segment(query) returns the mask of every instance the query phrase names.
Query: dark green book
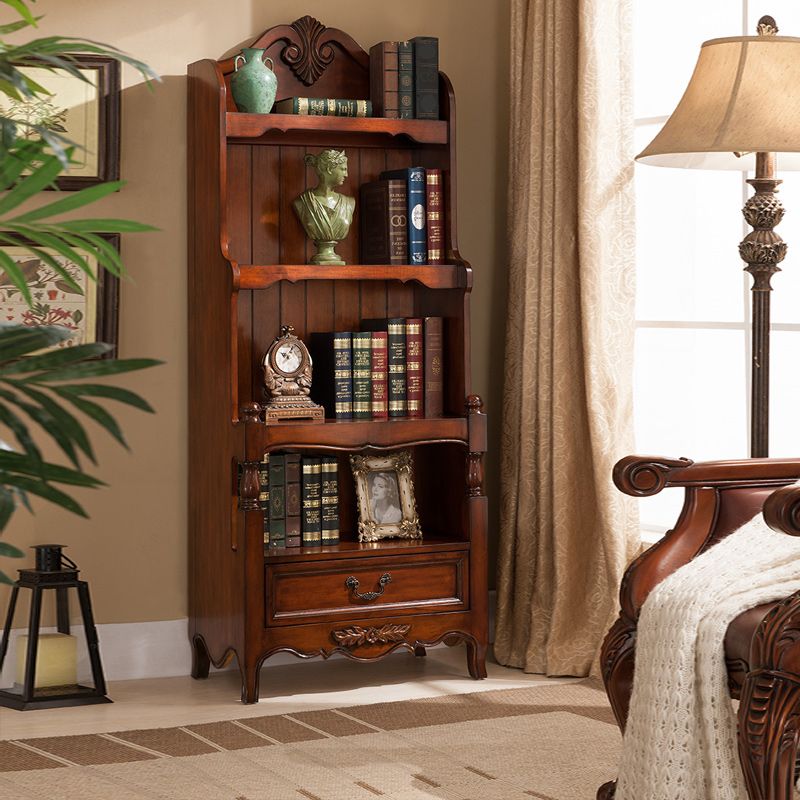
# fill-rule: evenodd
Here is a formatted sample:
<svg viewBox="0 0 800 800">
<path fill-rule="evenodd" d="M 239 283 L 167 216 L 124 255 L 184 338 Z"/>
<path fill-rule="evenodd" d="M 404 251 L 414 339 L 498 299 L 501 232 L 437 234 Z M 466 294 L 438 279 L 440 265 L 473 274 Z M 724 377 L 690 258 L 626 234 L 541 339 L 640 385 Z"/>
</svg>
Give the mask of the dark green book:
<svg viewBox="0 0 800 800">
<path fill-rule="evenodd" d="M 269 466 L 269 547 L 285 547 L 286 524 L 285 481 L 285 455 L 272 453 L 270 457 Z"/>
<path fill-rule="evenodd" d="M 352 355 L 351 332 L 326 332 L 324 333 L 312 333 L 307 342 L 313 363 L 313 377 L 310 398 L 324 407 L 327 418 L 344 419 L 353 419 Z"/>
<path fill-rule="evenodd" d="M 353 419 L 371 420 L 371 332 L 366 331 L 352 333 L 353 405 Z"/>
<path fill-rule="evenodd" d="M 301 463 L 301 458 L 299 454 L 290 453 L 285 455 L 286 503 L 285 547 L 301 547 L 301 516 L 302 512 L 301 493 L 301 477 L 300 473 Z"/>
<path fill-rule="evenodd" d="M 414 60 L 413 45 L 411 41 L 399 41 L 398 46 L 398 85 L 399 117 L 403 119 L 413 119 L 415 115 L 414 94 Z"/>
<path fill-rule="evenodd" d="M 361 329 L 368 331 L 386 331 L 388 343 L 388 361 L 387 368 L 388 390 L 388 417 L 402 417 L 407 415 L 406 364 L 406 335 L 404 318 L 391 318 L 389 319 L 366 319 L 361 321 Z"/>
<path fill-rule="evenodd" d="M 290 97 L 275 103 L 272 110 L 273 113 L 317 116 L 315 115 L 330 116 L 361 117 L 373 117 L 372 101 L 364 99 L 317 98 L 307 97 Z"/>
<path fill-rule="evenodd" d="M 305 457 L 302 461 L 302 546 L 321 546 L 322 529 L 321 524 L 321 459 L 317 457 Z"/>
<path fill-rule="evenodd" d="M 269 499 L 269 454 L 265 454 L 259 465 L 259 505 L 263 512 L 263 522 L 264 544 L 269 546 L 269 510 L 270 506 Z"/>
<path fill-rule="evenodd" d="M 338 462 L 336 457 L 322 457 L 321 462 L 321 502 L 322 506 L 321 515 L 322 546 L 336 544 L 340 541 L 339 528 L 338 482 Z"/>
<path fill-rule="evenodd" d="M 417 36 L 411 40 L 413 47 L 414 114 L 416 119 L 439 119 L 439 68 L 438 37 Z"/>
</svg>

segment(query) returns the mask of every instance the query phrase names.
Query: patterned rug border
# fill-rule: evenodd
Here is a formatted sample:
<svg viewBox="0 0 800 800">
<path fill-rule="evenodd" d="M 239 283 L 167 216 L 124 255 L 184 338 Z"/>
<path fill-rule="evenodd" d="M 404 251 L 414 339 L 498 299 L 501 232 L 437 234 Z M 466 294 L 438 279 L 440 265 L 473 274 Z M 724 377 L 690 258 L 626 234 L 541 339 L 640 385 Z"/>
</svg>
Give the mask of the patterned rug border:
<svg viewBox="0 0 800 800">
<path fill-rule="evenodd" d="M 181 757 L 293 744 L 299 742 L 374 733 L 383 733 L 411 728 L 559 712 L 566 712 L 616 726 L 601 683 L 589 678 L 573 682 L 491 690 L 346 706 L 340 708 L 272 714 L 180 726 L 128 730 L 112 732 L 4 740 L 0 742 L 0 773 L 56 769 L 73 766 L 92 766 Z M 565 690 L 589 691 L 587 699 L 597 700 L 580 706 L 546 702 L 546 695 Z"/>
</svg>

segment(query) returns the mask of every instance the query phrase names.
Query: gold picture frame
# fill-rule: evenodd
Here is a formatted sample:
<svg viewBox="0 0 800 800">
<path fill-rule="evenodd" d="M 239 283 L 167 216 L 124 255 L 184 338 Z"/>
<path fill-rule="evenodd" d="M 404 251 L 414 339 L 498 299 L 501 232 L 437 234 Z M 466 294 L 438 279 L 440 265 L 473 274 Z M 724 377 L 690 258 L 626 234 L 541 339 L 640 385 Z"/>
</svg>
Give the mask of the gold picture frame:
<svg viewBox="0 0 800 800">
<path fill-rule="evenodd" d="M 423 538 L 416 507 L 413 483 L 413 461 L 410 449 L 385 455 L 351 455 L 350 460 L 356 488 L 359 516 L 358 529 L 360 542 L 372 542 L 387 538 Z"/>
</svg>

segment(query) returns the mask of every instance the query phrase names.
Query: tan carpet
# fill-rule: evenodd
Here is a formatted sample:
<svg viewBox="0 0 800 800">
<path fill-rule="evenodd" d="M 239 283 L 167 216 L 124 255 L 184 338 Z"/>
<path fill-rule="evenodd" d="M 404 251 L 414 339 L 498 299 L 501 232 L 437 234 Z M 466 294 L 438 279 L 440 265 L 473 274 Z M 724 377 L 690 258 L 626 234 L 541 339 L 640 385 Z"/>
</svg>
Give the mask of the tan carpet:
<svg viewBox="0 0 800 800">
<path fill-rule="evenodd" d="M 0 799 L 5 800 L 371 800 L 531 800 L 592 800 L 599 784 L 613 776 L 619 753 L 620 737 L 603 692 L 595 684 L 548 685 L 226 721 L 182 727 L 0 742 Z"/>
</svg>

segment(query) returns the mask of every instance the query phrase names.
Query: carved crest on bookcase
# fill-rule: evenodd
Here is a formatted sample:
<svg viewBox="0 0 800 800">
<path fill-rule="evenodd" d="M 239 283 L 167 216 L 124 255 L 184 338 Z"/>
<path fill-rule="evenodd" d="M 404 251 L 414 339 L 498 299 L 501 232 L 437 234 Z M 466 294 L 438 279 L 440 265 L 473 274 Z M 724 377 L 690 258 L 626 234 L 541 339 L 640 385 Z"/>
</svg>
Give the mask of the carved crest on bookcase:
<svg viewBox="0 0 800 800">
<path fill-rule="evenodd" d="M 309 87 L 318 80 L 333 60 L 335 52 L 329 41 L 320 41 L 324 33 L 328 30 L 326 26 L 311 16 L 307 15 L 292 23 L 291 26 L 299 37 L 299 42 L 286 45 L 281 54 L 282 60 L 289 65 L 296 77 Z"/>
</svg>

